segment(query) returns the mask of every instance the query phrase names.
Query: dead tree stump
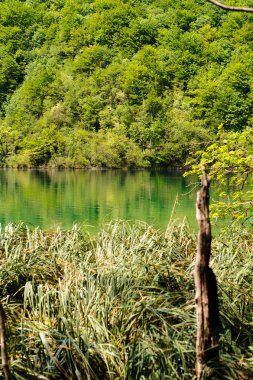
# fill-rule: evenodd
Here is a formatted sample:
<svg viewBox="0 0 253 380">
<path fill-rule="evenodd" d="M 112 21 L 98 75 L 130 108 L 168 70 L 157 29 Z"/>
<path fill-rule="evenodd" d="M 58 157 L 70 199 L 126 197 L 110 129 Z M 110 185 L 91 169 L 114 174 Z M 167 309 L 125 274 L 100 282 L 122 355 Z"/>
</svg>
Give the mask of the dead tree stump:
<svg viewBox="0 0 253 380">
<path fill-rule="evenodd" d="M 218 346 L 219 324 L 219 312 L 218 305 L 217 284 L 215 276 L 212 270 L 209 266 L 209 262 L 211 253 L 211 226 L 209 216 L 209 184 L 210 182 L 204 167 L 202 167 L 202 185 L 201 189 L 197 194 L 196 213 L 196 217 L 199 225 L 198 244 L 195 263 L 194 275 L 196 296 L 195 297 L 196 304 L 197 324 L 196 349 L 196 369 L 197 379 L 200 379 L 202 373 L 208 362 L 217 362 L 219 358 Z M 213 377 L 210 372 L 209 378 Z"/>
<path fill-rule="evenodd" d="M 5 314 L 4 309 L 1 302 L 0 303 L 0 334 L 1 352 L 2 366 L 4 378 L 6 380 L 11 380 L 11 376 L 8 364 L 8 360 L 6 344 L 5 321 Z"/>
</svg>

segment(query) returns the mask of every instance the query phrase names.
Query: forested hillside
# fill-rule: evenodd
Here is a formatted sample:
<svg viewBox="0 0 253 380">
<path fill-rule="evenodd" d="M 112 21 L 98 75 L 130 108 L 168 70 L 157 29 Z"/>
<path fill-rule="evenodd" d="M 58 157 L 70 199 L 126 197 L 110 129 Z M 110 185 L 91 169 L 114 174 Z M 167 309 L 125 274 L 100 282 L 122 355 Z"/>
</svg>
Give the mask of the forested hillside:
<svg viewBox="0 0 253 380">
<path fill-rule="evenodd" d="M 1 113 L 0 136 L 0 164 L 10 166 L 25 167 L 46 165 L 60 167 L 84 167 L 165 166 L 183 163 L 190 151 L 198 150 L 212 141 L 220 124 L 224 125 L 225 130 L 242 130 L 247 126 L 252 126 L 253 82 L 253 15 L 240 13 L 225 12 L 203 0 L 32 0 L 23 1 L 7 0 L 0 2 L 0 105 Z M 250 5 L 250 0 L 243 0 L 242 5 Z"/>
</svg>

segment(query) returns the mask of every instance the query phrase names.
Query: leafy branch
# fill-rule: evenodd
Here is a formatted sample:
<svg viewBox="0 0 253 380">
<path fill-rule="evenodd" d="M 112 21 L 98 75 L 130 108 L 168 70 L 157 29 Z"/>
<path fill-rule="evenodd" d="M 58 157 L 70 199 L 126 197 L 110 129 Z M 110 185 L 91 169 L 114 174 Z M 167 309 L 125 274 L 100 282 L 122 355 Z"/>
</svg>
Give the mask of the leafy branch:
<svg viewBox="0 0 253 380">
<path fill-rule="evenodd" d="M 227 216 L 235 220 L 245 221 L 250 220 L 250 216 L 253 212 L 253 186 L 252 182 L 253 164 L 253 131 L 249 127 L 242 132 L 226 132 L 221 125 L 217 135 L 216 141 L 204 150 L 196 152 L 192 158 L 186 164 L 192 168 L 185 175 L 196 174 L 200 176 L 201 172 L 200 169 L 201 165 L 205 165 L 208 169 L 209 175 L 214 181 L 215 185 L 218 189 L 218 200 L 213 203 L 211 207 L 211 216 L 217 218 Z"/>
</svg>

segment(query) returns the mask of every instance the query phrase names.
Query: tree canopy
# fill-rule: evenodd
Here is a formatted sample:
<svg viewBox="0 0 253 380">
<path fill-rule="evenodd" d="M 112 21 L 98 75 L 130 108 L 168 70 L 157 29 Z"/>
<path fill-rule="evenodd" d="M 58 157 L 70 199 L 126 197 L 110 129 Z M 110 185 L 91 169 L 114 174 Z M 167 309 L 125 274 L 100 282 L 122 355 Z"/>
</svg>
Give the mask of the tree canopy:
<svg viewBox="0 0 253 380">
<path fill-rule="evenodd" d="M 247 127 L 252 127 L 253 51 L 252 47 L 253 17 L 250 13 L 226 12 L 202 0 L 186 0 L 183 7 L 182 2 L 169 0 L 92 0 L 88 2 L 73 0 L 33 1 L 3 0 L 1 4 L 0 25 L 0 109 L 1 113 L 0 128 L 0 165 L 23 167 L 36 166 L 81 167 L 99 166 L 105 167 L 182 165 L 191 152 L 205 147 L 214 140 L 218 127 L 222 122 L 226 131 L 242 131 Z M 251 1 L 245 0 L 242 5 L 251 6 Z"/>
</svg>

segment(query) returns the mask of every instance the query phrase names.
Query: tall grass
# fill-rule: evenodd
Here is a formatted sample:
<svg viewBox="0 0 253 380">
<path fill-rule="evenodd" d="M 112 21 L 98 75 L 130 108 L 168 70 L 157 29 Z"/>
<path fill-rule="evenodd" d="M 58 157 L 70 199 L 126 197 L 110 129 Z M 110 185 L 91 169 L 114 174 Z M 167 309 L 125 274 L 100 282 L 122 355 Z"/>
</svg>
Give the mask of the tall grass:
<svg viewBox="0 0 253 380">
<path fill-rule="evenodd" d="M 195 326 L 194 285 L 192 275 L 196 245 L 196 236 L 190 232 L 186 224 L 179 227 L 171 225 L 164 234 L 143 223 L 130 224 L 121 220 L 108 225 L 95 237 L 91 237 L 76 226 L 70 231 L 43 232 L 39 229 L 31 230 L 22 224 L 7 226 L 0 236 L 0 258 L 1 262 L 0 281 L 1 298 L 7 314 L 11 371 L 15 379 L 116 379 L 166 379 L 181 380 L 194 378 L 195 348 Z M 221 324 L 221 358 L 219 379 L 237 379 L 240 370 L 242 376 L 248 373 L 250 379 L 253 362 L 253 234 L 245 230 L 231 230 L 214 240 L 212 265 L 217 276 L 219 285 Z"/>
</svg>

